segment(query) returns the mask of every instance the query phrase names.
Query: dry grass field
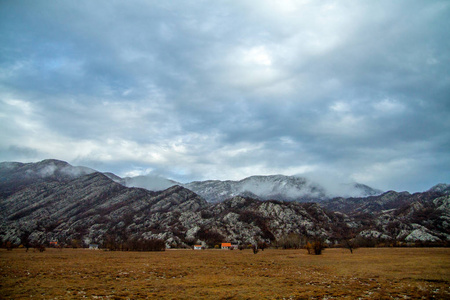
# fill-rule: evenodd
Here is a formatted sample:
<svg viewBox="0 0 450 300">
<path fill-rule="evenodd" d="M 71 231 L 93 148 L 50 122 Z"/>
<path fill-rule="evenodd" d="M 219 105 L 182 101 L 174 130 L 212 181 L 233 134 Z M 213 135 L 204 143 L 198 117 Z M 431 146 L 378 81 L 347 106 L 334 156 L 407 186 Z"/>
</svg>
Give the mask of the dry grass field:
<svg viewBox="0 0 450 300">
<path fill-rule="evenodd" d="M 98 299 L 135 299 L 150 298 L 173 299 L 329 299 L 337 298 L 352 299 L 450 299 L 450 248 L 372 248 L 368 249 L 358 249 L 352 254 L 346 249 L 326 249 L 321 256 L 307 255 L 305 250 L 266 250 L 255 255 L 251 250 L 235 251 L 209 250 L 200 251 L 188 250 L 170 250 L 163 252 L 112 252 L 76 249 L 49 249 L 42 253 L 17 249 L 12 251 L 0 250 L 0 299 L 77 299 L 81 298 Z"/>
</svg>

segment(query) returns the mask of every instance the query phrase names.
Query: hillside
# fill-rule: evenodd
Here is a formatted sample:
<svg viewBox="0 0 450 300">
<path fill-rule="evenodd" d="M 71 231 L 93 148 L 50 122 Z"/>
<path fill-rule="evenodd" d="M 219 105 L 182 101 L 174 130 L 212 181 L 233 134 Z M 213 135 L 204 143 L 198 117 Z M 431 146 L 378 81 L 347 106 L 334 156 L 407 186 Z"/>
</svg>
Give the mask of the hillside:
<svg viewBox="0 0 450 300">
<path fill-rule="evenodd" d="M 50 182 L 63 182 L 88 174 L 95 172 L 95 170 L 85 167 L 78 167 L 72 166 L 66 162 L 58 160 L 49 159 L 34 163 L 4 162 L 0 163 L 0 196 L 6 196 L 10 195 L 26 186 L 37 183 Z"/>
<path fill-rule="evenodd" d="M 18 238 L 25 233 L 31 233 L 30 240 L 45 241 L 57 240 L 66 243 L 76 239 L 86 243 L 103 241 L 106 235 L 113 234 L 123 238 L 130 233 L 143 236 L 150 235 L 159 227 L 165 224 L 172 224 L 181 213 L 185 213 L 187 218 L 206 205 L 205 201 L 192 192 L 179 186 L 172 187 L 164 192 L 153 192 L 143 189 L 125 187 L 112 181 L 101 173 L 92 173 L 67 182 L 57 182 L 33 184 L 0 201 L 1 233 L 2 239 L 18 242 Z"/>
<path fill-rule="evenodd" d="M 281 245 L 288 243 L 301 244 L 307 240 L 320 238 L 332 244 L 351 239 L 357 240 L 362 244 L 409 242 L 429 242 L 447 244 L 450 238 L 450 211 L 448 185 L 439 185 L 423 193 L 410 194 L 405 192 L 399 193 L 392 191 L 376 196 L 361 198 L 336 198 L 318 203 L 304 203 L 292 201 L 261 200 L 250 197 L 236 196 L 218 203 L 209 203 L 192 191 L 181 186 L 174 186 L 157 192 L 139 188 L 129 188 L 114 181 L 104 174 L 56 161 L 45 161 L 34 164 L 1 164 L 2 179 L 0 193 L 0 239 L 4 242 L 9 241 L 17 245 L 26 240 L 41 243 L 57 241 L 62 244 L 69 244 L 75 241 L 81 244 L 97 243 L 104 244 L 107 240 L 121 243 L 129 240 L 158 238 L 164 240 L 170 247 L 184 247 L 197 243 L 212 246 L 224 241 L 242 244 L 255 243 L 259 241 Z"/>
</svg>

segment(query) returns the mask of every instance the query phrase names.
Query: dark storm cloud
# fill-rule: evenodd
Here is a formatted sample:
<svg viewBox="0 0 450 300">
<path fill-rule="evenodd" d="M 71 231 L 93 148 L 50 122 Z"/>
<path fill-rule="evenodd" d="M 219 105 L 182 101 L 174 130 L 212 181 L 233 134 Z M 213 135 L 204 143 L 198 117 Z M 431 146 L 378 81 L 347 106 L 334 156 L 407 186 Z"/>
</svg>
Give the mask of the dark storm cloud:
<svg viewBox="0 0 450 300">
<path fill-rule="evenodd" d="M 198 179 L 237 179 L 254 174 L 330 173 L 385 189 L 423 190 L 440 181 L 449 181 L 450 81 L 448 74 L 450 55 L 450 5 L 445 1 L 382 1 L 374 3 L 298 1 L 165 2 L 157 1 L 82 1 L 74 2 L 2 1 L 0 12 L 0 114 L 2 128 L 0 150 L 3 160 L 32 160 L 54 157 L 124 175 L 129 174 L 156 173 L 182 181 Z"/>
</svg>

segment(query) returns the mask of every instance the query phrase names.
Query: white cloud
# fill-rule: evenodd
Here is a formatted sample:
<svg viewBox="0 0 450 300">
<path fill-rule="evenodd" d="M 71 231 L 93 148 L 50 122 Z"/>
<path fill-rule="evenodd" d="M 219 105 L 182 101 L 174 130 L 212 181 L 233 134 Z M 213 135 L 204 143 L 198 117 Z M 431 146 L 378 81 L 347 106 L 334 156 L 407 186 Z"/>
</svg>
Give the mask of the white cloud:
<svg viewBox="0 0 450 300">
<path fill-rule="evenodd" d="M 393 114 L 405 112 L 406 108 L 404 104 L 392 99 L 384 99 L 382 100 L 374 103 L 373 106 L 375 110 L 381 113 Z"/>
<path fill-rule="evenodd" d="M 350 112 L 351 110 L 351 108 L 350 103 L 342 102 L 334 102 L 330 107 L 331 110 L 339 113 L 343 113 Z"/>
<path fill-rule="evenodd" d="M 253 64 L 265 66 L 271 66 L 272 64 L 272 59 L 266 48 L 263 46 L 258 46 L 256 47 L 252 47 L 251 49 L 243 51 L 243 57 L 242 59 L 244 63 L 249 64 Z"/>
<path fill-rule="evenodd" d="M 345 171 L 348 177 L 375 184 L 381 188 L 388 188 L 389 184 L 414 188 L 419 180 L 413 180 L 408 171 L 425 182 L 444 181 L 448 162 L 445 158 L 450 129 L 448 121 L 448 68 L 450 57 L 447 45 L 449 4 L 444 0 L 431 3 L 421 1 L 387 1 L 356 3 L 349 1 L 236 1 L 209 4 L 201 2 L 181 3 L 137 1 L 130 5 L 118 3 L 82 1 L 75 3 L 35 2 L 28 4 L 13 2 L 0 11 L 0 69 L 0 153 L 4 158 L 31 159 L 53 158 L 101 164 L 106 172 L 111 165 L 122 174 L 136 170 L 147 170 L 185 181 L 210 178 L 238 179 L 255 174 L 291 174 L 321 169 Z M 388 168 L 396 168 L 394 177 L 388 175 Z M 417 164 L 419 156 L 424 163 Z"/>
</svg>

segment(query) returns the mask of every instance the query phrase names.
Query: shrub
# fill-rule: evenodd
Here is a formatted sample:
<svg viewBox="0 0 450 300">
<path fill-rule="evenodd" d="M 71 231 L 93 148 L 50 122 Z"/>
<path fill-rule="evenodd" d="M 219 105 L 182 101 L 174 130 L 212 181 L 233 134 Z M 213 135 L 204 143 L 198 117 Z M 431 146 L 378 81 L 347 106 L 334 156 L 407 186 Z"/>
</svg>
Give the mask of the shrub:
<svg viewBox="0 0 450 300">
<path fill-rule="evenodd" d="M 269 245 L 265 242 L 259 242 L 258 244 L 258 248 L 262 250 L 263 252 L 268 246 Z"/>
<path fill-rule="evenodd" d="M 290 234 L 280 237 L 280 238 L 281 239 L 277 240 L 277 247 L 280 247 L 284 249 L 300 249 L 306 246 L 306 237 L 299 234 L 294 233 L 290 233 Z"/>
<path fill-rule="evenodd" d="M 213 213 L 209 211 L 205 210 L 204 209 L 201 213 L 201 217 L 204 219 L 209 219 L 213 217 L 214 217 Z"/>
<path fill-rule="evenodd" d="M 324 243 L 321 241 L 315 241 L 312 246 L 313 246 L 314 254 L 316 255 L 320 255 L 325 247 L 324 248 Z"/>
<path fill-rule="evenodd" d="M 316 240 L 312 242 L 313 243 L 308 242 L 305 247 L 307 250 L 309 255 L 310 254 L 321 255 L 323 250 L 324 250 L 325 246 L 324 242 L 321 240 Z"/>
<path fill-rule="evenodd" d="M 222 242 L 225 238 L 221 234 L 214 230 L 205 228 L 201 228 L 196 234 L 196 239 L 200 240 L 205 241 L 208 246 L 212 247 Z"/>
</svg>

